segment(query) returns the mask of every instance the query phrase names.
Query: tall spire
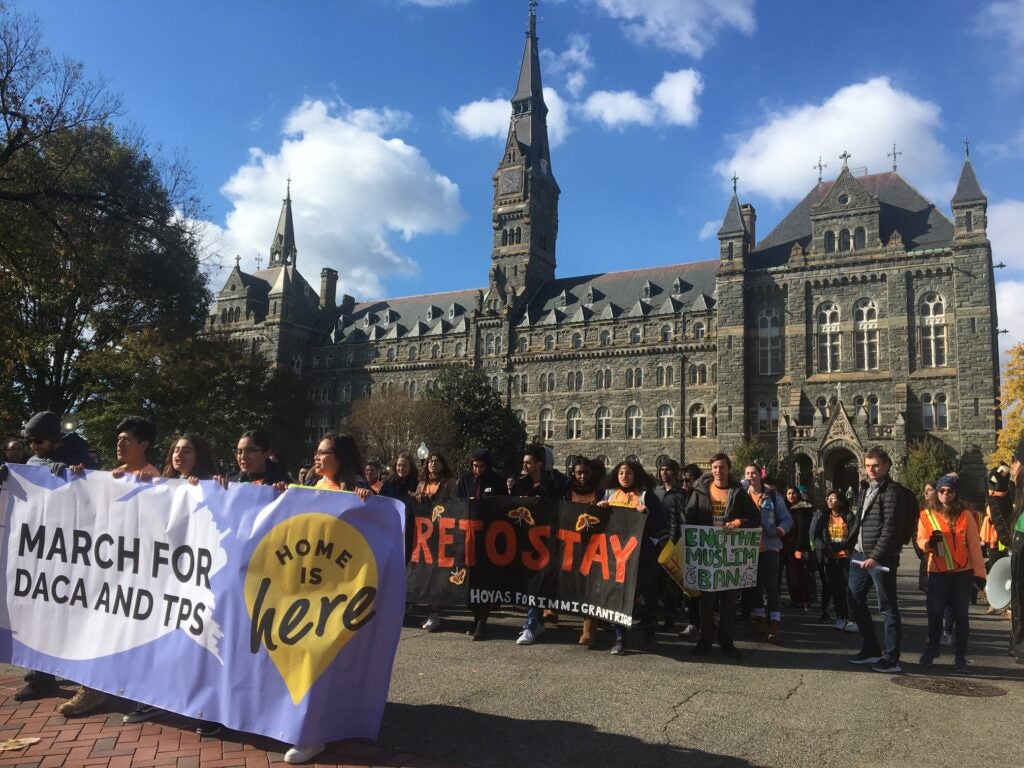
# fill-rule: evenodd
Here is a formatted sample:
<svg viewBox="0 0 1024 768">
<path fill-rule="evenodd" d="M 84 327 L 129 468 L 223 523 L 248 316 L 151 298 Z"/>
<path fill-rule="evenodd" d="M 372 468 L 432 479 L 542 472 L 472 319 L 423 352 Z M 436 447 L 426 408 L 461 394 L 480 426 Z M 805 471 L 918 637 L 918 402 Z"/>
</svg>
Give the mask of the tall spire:
<svg viewBox="0 0 1024 768">
<path fill-rule="evenodd" d="M 290 193 L 290 176 L 287 182 L 286 194 L 279 217 L 279 219 L 270 250 L 270 260 L 267 268 L 272 268 L 282 266 L 295 265 L 297 257 L 297 250 L 295 242 Z"/>
<path fill-rule="evenodd" d="M 536 30 L 536 0 L 531 0 L 528 27 L 526 33 L 526 42 L 517 89 L 512 102 L 527 100 L 538 94 L 542 100 L 542 88 L 537 35 Z"/>
</svg>

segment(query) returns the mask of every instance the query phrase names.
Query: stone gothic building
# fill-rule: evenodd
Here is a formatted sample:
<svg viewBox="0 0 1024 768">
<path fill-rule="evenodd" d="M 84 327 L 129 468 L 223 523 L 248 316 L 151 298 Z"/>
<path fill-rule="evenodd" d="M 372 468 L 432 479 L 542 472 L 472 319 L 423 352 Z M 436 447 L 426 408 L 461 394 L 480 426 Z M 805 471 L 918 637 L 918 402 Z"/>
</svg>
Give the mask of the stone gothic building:
<svg viewBox="0 0 1024 768">
<path fill-rule="evenodd" d="M 765 238 L 757 240 L 755 210 L 734 194 L 727 207 L 713 258 L 670 266 L 557 278 L 558 195 L 549 144 L 534 15 L 532 11 L 505 146 L 493 176 L 493 244 L 486 288 L 362 302 L 336 294 L 337 271 L 324 268 L 318 294 L 298 272 L 290 193 L 285 198 L 266 269 L 249 274 L 235 267 L 217 297 L 206 331 L 243 339 L 272 363 L 303 375 L 314 414 L 308 424 L 310 448 L 325 431 L 342 428 L 353 401 L 398 392 L 416 395 L 432 388 L 440 367 L 459 361 L 481 368 L 536 437 L 553 446 L 559 466 L 576 454 L 604 457 L 610 464 L 633 455 L 651 469 L 665 456 L 706 465 L 711 455 L 756 438 L 778 451 L 790 476 L 808 486 L 845 488 L 854 483 L 866 449 L 879 444 L 898 460 L 910 442 L 932 436 L 961 455 L 967 486 L 979 493 L 1000 422 L 996 311 L 992 255 L 986 232 L 986 198 L 966 158 L 948 217 L 894 170 L 868 176 L 844 165 L 836 180 L 818 183 Z"/>
</svg>

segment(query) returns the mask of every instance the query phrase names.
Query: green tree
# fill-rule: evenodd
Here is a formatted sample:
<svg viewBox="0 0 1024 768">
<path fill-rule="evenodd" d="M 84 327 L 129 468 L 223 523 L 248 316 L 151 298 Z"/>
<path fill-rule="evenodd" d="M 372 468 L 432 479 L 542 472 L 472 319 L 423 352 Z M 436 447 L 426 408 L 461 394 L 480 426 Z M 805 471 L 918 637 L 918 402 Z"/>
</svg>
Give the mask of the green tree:
<svg viewBox="0 0 1024 768">
<path fill-rule="evenodd" d="M 425 396 L 445 406 L 451 414 L 460 440 L 450 459 L 456 467 L 467 468 L 472 451 L 480 447 L 488 448 L 493 456 L 496 467 L 508 473 L 519 468 L 527 437 L 525 428 L 509 407 L 503 403 L 482 371 L 466 365 L 453 365 L 442 368 L 435 389 Z"/>
<path fill-rule="evenodd" d="M 276 452 L 294 469 L 304 449 L 307 403 L 300 380 L 289 372 L 270 369 L 262 358 L 250 355 L 239 343 L 206 337 L 169 338 L 151 329 L 128 335 L 117 344 L 92 351 L 81 360 L 83 372 L 97 387 L 79 411 L 84 433 L 111 464 L 117 421 L 134 413 L 151 419 L 158 425 L 159 437 L 153 460 L 161 459 L 173 435 L 188 431 L 198 433 L 209 441 L 216 457 L 230 463 L 238 436 L 248 428 L 266 429 L 272 436 Z"/>
<path fill-rule="evenodd" d="M 1002 428 L 998 431 L 997 446 L 994 456 L 990 457 L 993 462 L 1004 461 L 1010 463 L 1019 443 L 1024 436 L 1024 343 L 1019 343 L 1008 351 L 1006 365 L 1003 372 L 1000 400 L 1002 411 Z"/>
<path fill-rule="evenodd" d="M 737 477 L 741 477 L 745 467 L 751 464 L 755 464 L 766 469 L 767 475 L 772 478 L 777 478 L 779 467 L 777 457 L 767 444 L 755 438 L 742 442 L 730 457 L 732 464 L 733 472 Z"/>
<path fill-rule="evenodd" d="M 150 327 L 169 337 L 181 337 L 199 328 L 210 298 L 200 268 L 199 207 L 191 175 L 182 163 L 165 164 L 151 156 L 142 138 L 108 125 L 119 104 L 100 84 L 85 81 L 80 64 L 56 60 L 41 44 L 38 23 L 0 8 L 0 254 L 0 325 L 4 330 L 4 343 L 0 347 L 0 421 L 21 420 L 33 410 L 76 411 L 96 390 L 81 360 L 92 352 L 114 347 L 129 333 Z"/>
<path fill-rule="evenodd" d="M 956 455 L 946 444 L 934 439 L 926 438 L 922 440 L 911 442 L 908 446 L 907 454 L 898 473 L 898 480 L 918 496 L 922 495 L 925 483 L 929 482 L 934 483 L 941 475 L 957 470 Z"/>
<path fill-rule="evenodd" d="M 454 463 L 461 452 L 461 441 L 452 416 L 446 407 L 432 399 L 396 393 L 372 398 L 361 398 L 354 403 L 345 427 L 360 446 L 366 459 L 374 459 L 387 466 L 403 451 L 414 453 L 422 441 L 430 450 L 440 452 L 453 463 L 453 471 L 462 466 Z"/>
</svg>

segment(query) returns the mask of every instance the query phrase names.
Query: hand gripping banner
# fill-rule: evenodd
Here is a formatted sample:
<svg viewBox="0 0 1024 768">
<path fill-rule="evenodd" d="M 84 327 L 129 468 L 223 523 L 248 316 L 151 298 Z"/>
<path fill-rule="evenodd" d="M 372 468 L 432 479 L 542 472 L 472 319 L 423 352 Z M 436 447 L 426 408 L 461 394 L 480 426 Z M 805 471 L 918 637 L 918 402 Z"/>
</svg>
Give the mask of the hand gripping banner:
<svg viewBox="0 0 1024 768">
<path fill-rule="evenodd" d="M 297 744 L 378 735 L 406 600 L 401 505 L 376 496 L 363 503 L 352 494 L 292 487 L 280 495 L 267 486 L 237 485 L 225 490 L 211 480 L 192 486 L 183 481 L 160 479 L 147 483 L 95 471 L 67 480 L 52 476 L 47 468 L 13 465 L 0 495 L 0 552 L 5 600 L 0 607 L 0 660 L 47 672 L 104 691 L 172 711 Z"/>
<path fill-rule="evenodd" d="M 408 504 L 408 525 L 412 527 L 407 596 L 411 601 L 439 605 L 505 605 L 540 608 L 593 617 L 628 626 L 631 622 L 645 516 L 630 508 L 593 506 L 536 498 L 496 497 L 478 500 L 452 499 L 426 504 Z"/>
</svg>

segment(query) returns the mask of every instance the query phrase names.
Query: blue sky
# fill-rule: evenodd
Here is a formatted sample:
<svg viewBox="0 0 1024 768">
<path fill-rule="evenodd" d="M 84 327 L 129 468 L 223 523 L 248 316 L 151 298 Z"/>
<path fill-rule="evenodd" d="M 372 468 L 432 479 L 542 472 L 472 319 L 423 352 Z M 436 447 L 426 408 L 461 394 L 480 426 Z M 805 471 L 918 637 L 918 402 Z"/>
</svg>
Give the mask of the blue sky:
<svg viewBox="0 0 1024 768">
<path fill-rule="evenodd" d="M 541 0 L 538 15 L 554 172 L 562 189 L 557 271 L 563 276 L 716 258 L 716 231 L 736 172 L 741 201 L 755 204 L 761 238 L 816 182 L 819 154 L 833 179 L 846 149 L 852 168 L 889 171 L 894 140 L 900 172 L 946 213 L 962 162 L 964 137 L 971 138 L 971 158 L 990 205 L 990 235 L 999 272 L 1004 344 L 1024 340 L 1024 323 L 1007 310 L 1024 286 L 1024 37 L 1024 0 L 830 3 L 786 0 Z M 321 266 L 338 268 L 342 288 L 362 299 L 483 286 L 489 268 L 491 179 L 500 155 L 522 51 L 528 10 L 526 0 L 317 0 L 296 3 L 180 0 L 174 3 L 22 0 L 16 8 L 42 18 L 45 41 L 55 52 L 78 59 L 123 97 L 126 122 L 137 123 L 166 154 L 184 149 L 199 178 L 214 247 L 228 266 L 237 252 L 248 270 L 267 255 L 287 177 L 291 175 L 300 269 L 315 286 Z"/>
</svg>

